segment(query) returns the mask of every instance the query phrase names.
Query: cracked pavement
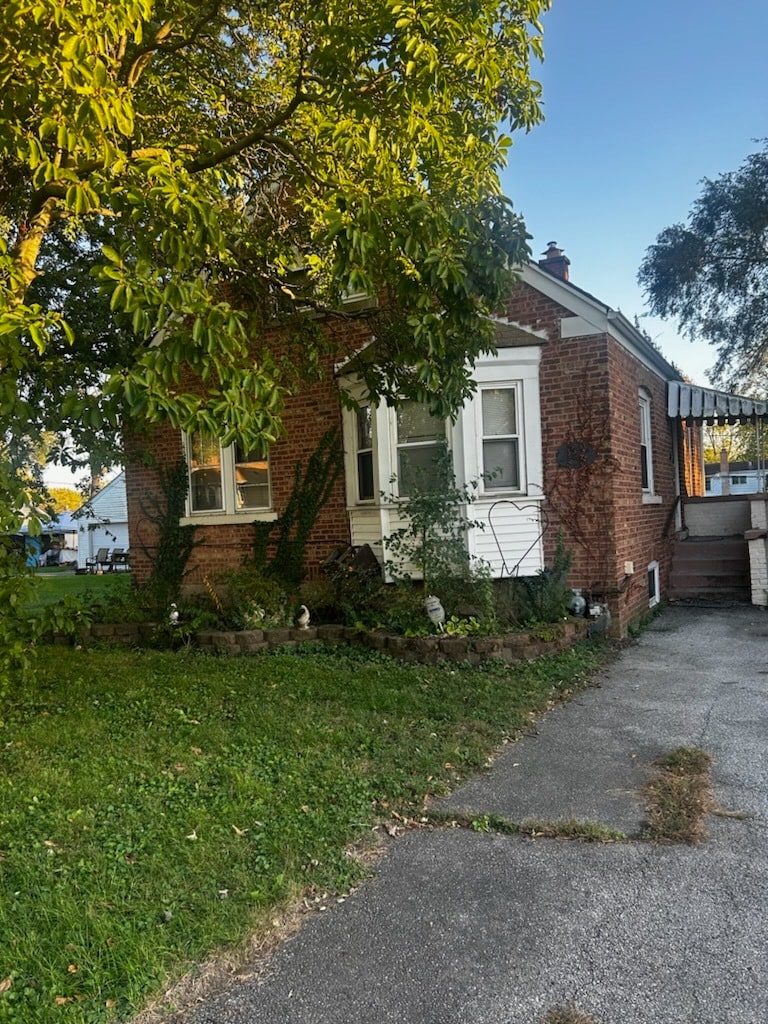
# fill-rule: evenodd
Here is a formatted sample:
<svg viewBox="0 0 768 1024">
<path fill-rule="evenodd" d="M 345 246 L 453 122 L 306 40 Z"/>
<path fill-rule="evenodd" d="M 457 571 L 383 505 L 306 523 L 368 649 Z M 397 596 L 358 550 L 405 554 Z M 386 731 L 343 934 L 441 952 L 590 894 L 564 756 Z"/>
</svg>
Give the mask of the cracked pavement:
<svg viewBox="0 0 768 1024">
<path fill-rule="evenodd" d="M 464 829 L 411 831 L 391 843 L 371 879 L 342 904 L 322 915 L 311 915 L 296 936 L 271 955 L 267 970 L 246 970 L 225 990 L 173 1019 L 196 1024 L 538 1024 L 552 1007 L 572 1003 L 599 1024 L 764 1024 L 768 1019 L 768 762 L 765 751 L 768 722 L 768 614 L 749 607 L 715 609 L 669 608 L 603 672 L 600 685 L 555 708 L 521 741 L 506 748 L 487 773 L 476 777 L 434 807 L 469 815 L 497 814 L 517 822 L 526 818 L 591 820 L 638 837 L 644 816 L 639 791 L 656 757 L 681 745 L 702 747 L 713 756 L 712 783 L 717 803 L 748 818 L 709 817 L 709 840 L 698 847 L 658 846 L 634 839 L 622 844 L 593 844 L 480 833 Z"/>
</svg>

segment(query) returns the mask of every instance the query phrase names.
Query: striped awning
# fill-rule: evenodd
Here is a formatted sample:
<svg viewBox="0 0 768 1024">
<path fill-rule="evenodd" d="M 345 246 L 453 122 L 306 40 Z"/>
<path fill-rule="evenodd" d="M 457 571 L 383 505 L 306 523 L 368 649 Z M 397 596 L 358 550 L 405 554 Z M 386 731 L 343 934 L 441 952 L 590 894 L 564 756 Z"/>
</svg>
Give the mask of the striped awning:
<svg viewBox="0 0 768 1024">
<path fill-rule="evenodd" d="M 736 422 L 750 420 L 756 417 L 768 418 L 768 401 L 737 396 L 710 389 L 669 380 L 667 381 L 668 415 L 675 418 L 713 420 L 724 423 Z"/>
</svg>

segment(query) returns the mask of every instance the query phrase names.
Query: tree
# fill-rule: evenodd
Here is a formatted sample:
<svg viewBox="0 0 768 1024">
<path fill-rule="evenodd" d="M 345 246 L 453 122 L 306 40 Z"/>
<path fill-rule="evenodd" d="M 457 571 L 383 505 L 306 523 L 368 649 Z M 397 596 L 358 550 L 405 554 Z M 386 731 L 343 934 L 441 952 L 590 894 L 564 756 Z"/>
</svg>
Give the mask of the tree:
<svg viewBox="0 0 768 1024">
<path fill-rule="evenodd" d="M 691 339 L 709 341 L 717 346 L 716 379 L 723 387 L 765 390 L 768 385 L 768 143 L 762 150 L 749 156 L 738 170 L 705 180 L 699 198 L 695 201 L 687 223 L 667 227 L 647 251 L 638 279 L 645 290 L 653 313 L 663 317 L 674 316 Z"/>
<path fill-rule="evenodd" d="M 0 423 L 4 433 L 65 426 L 88 445 L 116 436 L 124 412 L 256 445 L 280 434 L 283 403 L 318 367 L 329 343 L 317 316 L 345 318 L 344 295 L 363 291 L 381 300 L 368 315 L 377 341 L 376 360 L 360 366 L 373 396 L 419 398 L 441 413 L 454 412 L 472 388 L 469 364 L 492 345 L 492 314 L 510 282 L 510 269 L 528 256 L 524 224 L 500 192 L 498 174 L 511 141 L 496 126 L 529 129 L 539 120 L 538 87 L 530 78 L 531 60 L 542 56 L 539 17 L 551 0 L 307 0 L 264 5 L 255 0 L 67 0 L 6 0 L 0 54 Z M 294 344 L 276 352 L 271 328 L 281 322 Z"/>
<path fill-rule="evenodd" d="M 81 507 L 83 500 L 82 496 L 77 490 L 67 487 L 48 487 L 48 493 L 50 500 L 50 505 L 55 513 L 62 512 L 71 512 Z"/>
</svg>

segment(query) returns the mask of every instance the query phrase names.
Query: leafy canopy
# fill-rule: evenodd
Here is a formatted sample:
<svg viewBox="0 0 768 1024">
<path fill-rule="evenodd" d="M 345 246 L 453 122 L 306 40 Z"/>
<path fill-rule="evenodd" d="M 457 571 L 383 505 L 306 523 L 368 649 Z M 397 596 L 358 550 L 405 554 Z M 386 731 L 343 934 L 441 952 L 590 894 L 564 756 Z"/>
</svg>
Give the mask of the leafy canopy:
<svg viewBox="0 0 768 1024">
<path fill-rule="evenodd" d="M 455 409 L 471 389 L 469 362 L 492 346 L 491 326 L 482 316 L 494 311 L 509 283 L 509 268 L 528 257 L 524 225 L 501 194 L 498 175 L 511 141 L 496 126 L 529 129 L 540 119 L 537 84 L 530 78 L 531 60 L 542 57 L 539 18 L 551 0 L 310 0 L 267 4 L 250 0 L 4 0 L 0 64 L 0 423 L 3 433 L 52 426 L 72 430 L 86 444 L 116 433 L 124 412 L 253 444 L 278 436 L 284 399 L 318 369 L 330 343 L 320 324 L 352 315 L 344 297 L 361 291 L 380 298 L 368 313 L 377 359 L 360 367 L 374 395 L 419 397 L 444 414 Z M 276 346 L 274 327 L 289 328 L 293 344 Z"/>
<path fill-rule="evenodd" d="M 768 143 L 760 151 L 749 156 L 738 170 L 704 180 L 701 193 L 694 204 L 686 224 L 676 224 L 664 230 L 647 252 L 638 275 L 645 290 L 654 314 L 676 317 L 690 338 L 708 340 L 717 346 L 716 380 L 725 387 L 755 387 L 765 391 L 768 379 Z"/>
</svg>

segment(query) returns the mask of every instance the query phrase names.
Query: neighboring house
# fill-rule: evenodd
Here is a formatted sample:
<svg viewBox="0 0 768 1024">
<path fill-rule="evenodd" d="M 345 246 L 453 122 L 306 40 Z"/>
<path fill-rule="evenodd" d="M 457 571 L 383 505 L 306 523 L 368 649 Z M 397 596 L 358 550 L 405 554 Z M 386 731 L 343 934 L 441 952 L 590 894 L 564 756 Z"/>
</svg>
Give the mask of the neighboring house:
<svg viewBox="0 0 768 1024">
<path fill-rule="evenodd" d="M 79 532 L 78 559 L 78 568 L 84 569 L 88 561 L 93 559 L 100 548 L 108 548 L 110 552 L 116 547 L 125 550 L 129 549 L 129 537 L 125 471 L 121 471 L 94 496 L 84 503 L 72 516 Z"/>
<path fill-rule="evenodd" d="M 190 486 L 185 523 L 197 525 L 200 544 L 191 555 L 189 582 L 241 564 L 252 552 L 254 521 L 276 520 L 289 498 L 297 460 L 305 463 L 324 431 L 337 424 L 344 441 L 344 472 L 318 519 L 307 550 L 309 572 L 317 576 L 321 563 L 336 546 L 369 544 L 382 562 L 387 561 L 382 539 L 398 527 L 412 481 L 425 472 L 439 443 L 448 438 L 458 483 L 478 482 L 478 496 L 467 515 L 486 526 L 468 531 L 469 552 L 489 564 L 495 577 L 535 575 L 550 562 L 560 528 L 573 559 L 570 583 L 609 603 L 617 633 L 663 598 L 667 585 L 673 538 L 679 522 L 679 492 L 703 493 L 700 432 L 667 415 L 666 380 L 683 381 L 677 369 L 622 315 L 568 281 L 568 259 L 553 243 L 542 262 L 526 266 L 496 324 L 498 354 L 479 359 L 475 371 L 477 390 L 452 425 L 435 419 L 413 402 L 396 409 L 370 403 L 355 373 L 354 354 L 372 342 L 363 322 L 329 325 L 346 357 L 330 368 L 327 377 L 287 404 L 286 435 L 264 457 L 166 428 L 153 429 L 128 445 L 127 488 L 133 571 L 141 582 L 151 571 L 152 524 L 145 512 L 147 494 L 158 494 L 160 474 L 130 453 L 154 456 L 160 469 L 172 466 L 184 453 L 189 467 Z M 341 388 L 357 401 L 354 410 L 341 405 Z M 382 498 L 392 490 L 395 501 Z"/>
<path fill-rule="evenodd" d="M 722 465 L 718 463 L 705 463 L 705 495 L 710 496 L 721 496 L 726 494 L 739 495 L 766 492 L 766 464 L 759 466 L 754 462 L 748 461 L 735 461 Z"/>
<path fill-rule="evenodd" d="M 36 567 L 43 565 L 73 564 L 77 561 L 78 535 L 78 526 L 69 512 L 61 512 L 50 521 L 41 523 L 38 533 L 30 534 L 27 517 L 29 513 L 28 508 L 21 527 L 13 536 L 17 550 L 24 553 L 26 562 L 29 567 Z"/>
</svg>

